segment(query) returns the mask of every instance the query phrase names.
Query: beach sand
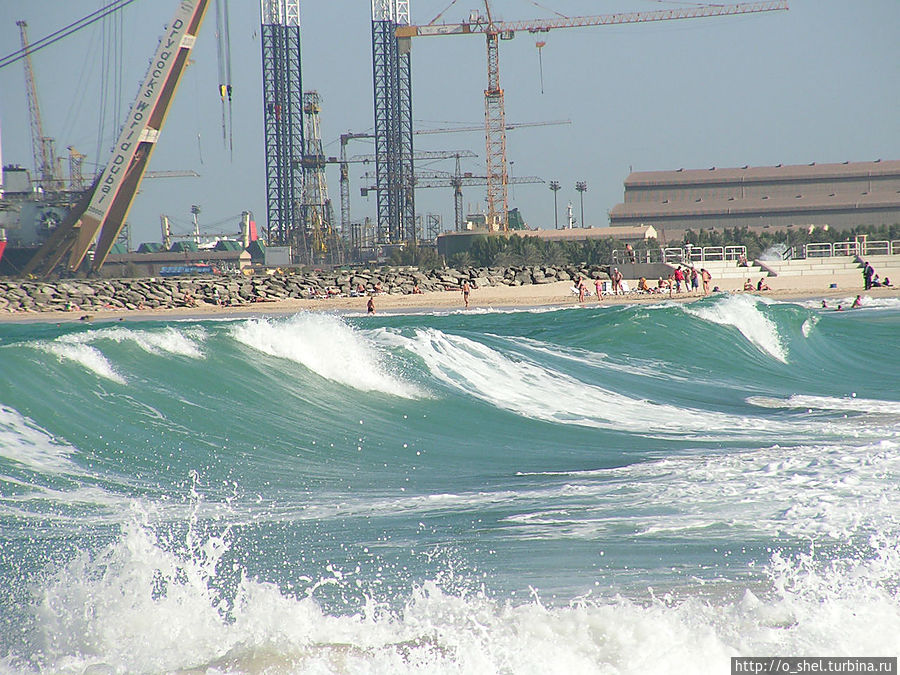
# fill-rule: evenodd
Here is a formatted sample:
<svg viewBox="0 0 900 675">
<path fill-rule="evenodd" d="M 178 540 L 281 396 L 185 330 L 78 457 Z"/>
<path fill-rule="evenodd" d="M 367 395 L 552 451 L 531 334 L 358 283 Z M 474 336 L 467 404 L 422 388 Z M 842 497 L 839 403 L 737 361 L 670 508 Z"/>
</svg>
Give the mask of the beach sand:
<svg viewBox="0 0 900 675">
<path fill-rule="evenodd" d="M 169 309 L 89 311 L 0 313 L 0 322 L 41 322 L 102 321 L 207 318 L 230 318 L 287 315 L 303 311 L 331 311 L 341 313 L 366 314 L 367 297 L 336 297 L 322 300 L 292 299 L 235 306 L 218 306 L 213 304 Z M 842 302 L 847 309 L 858 294 L 871 298 L 900 297 L 900 287 L 876 288 L 863 292 L 861 276 L 848 277 L 771 277 L 766 279 L 772 290 L 751 293 L 783 301 L 825 299 L 832 308 Z M 578 306 L 579 302 L 570 282 L 557 282 L 552 284 L 472 288 L 469 310 Z M 409 295 L 375 295 L 376 313 L 400 313 L 465 310 L 461 291 L 446 291 Z M 625 295 L 604 295 L 600 304 L 592 295 L 582 304 L 587 307 L 635 303 L 652 303 L 667 300 L 682 302 L 695 301 L 703 297 L 702 293 L 642 294 L 632 292 Z M 738 293 L 739 280 L 728 279 L 718 282 L 723 292 Z"/>
</svg>

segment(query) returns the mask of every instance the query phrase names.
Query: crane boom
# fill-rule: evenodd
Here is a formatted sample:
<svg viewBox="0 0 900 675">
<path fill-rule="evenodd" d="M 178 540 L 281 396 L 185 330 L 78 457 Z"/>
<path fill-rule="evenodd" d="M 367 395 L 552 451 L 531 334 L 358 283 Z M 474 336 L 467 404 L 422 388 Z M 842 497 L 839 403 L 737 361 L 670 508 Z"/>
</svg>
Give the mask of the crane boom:
<svg viewBox="0 0 900 675">
<path fill-rule="evenodd" d="M 27 24 L 23 19 L 16 22 L 20 30 L 26 82 L 26 96 L 28 104 L 31 129 L 35 169 L 39 177 L 41 187 L 48 190 L 58 189 L 57 180 L 57 165 L 53 143 L 54 139 L 44 136 L 42 118 L 39 105 L 31 56 L 27 34 Z"/>
<path fill-rule="evenodd" d="M 447 35 L 485 34 L 487 42 L 487 87 L 484 91 L 485 99 L 485 122 L 488 218 L 489 226 L 507 231 L 508 191 L 508 179 L 506 155 L 506 132 L 504 94 L 500 84 L 499 51 L 499 38 L 512 38 L 517 31 L 539 33 L 557 29 L 663 21 L 757 13 L 788 9 L 788 0 L 771 0 L 730 4 L 705 5 L 675 9 L 616 13 L 590 16 L 564 17 L 506 22 L 493 20 L 489 0 L 484 0 L 486 15 L 474 12 L 468 22 L 418 25 L 398 25 L 394 31 L 398 40 L 408 40 L 413 37 Z"/>
<path fill-rule="evenodd" d="M 35 272 L 49 274 L 68 253 L 67 269 L 72 273 L 78 269 L 92 244 L 97 240 L 91 270 L 99 270 L 121 230 L 139 187 L 195 41 L 210 0 L 178 0 L 177 8 L 162 37 L 134 102 L 124 123 L 110 159 L 85 196 L 26 266 L 25 273 Z"/>
<path fill-rule="evenodd" d="M 674 9 L 614 13 L 599 15 L 528 20 L 505 22 L 492 22 L 486 17 L 477 14 L 471 21 L 449 24 L 433 24 L 399 26 L 396 31 L 397 37 L 407 37 L 466 34 L 483 34 L 491 32 L 505 33 L 525 31 L 535 33 L 548 31 L 553 29 L 625 24 L 765 12 L 780 10 L 788 10 L 788 0 L 770 0 L 763 2 L 738 3 L 729 5 L 713 5 Z"/>
</svg>

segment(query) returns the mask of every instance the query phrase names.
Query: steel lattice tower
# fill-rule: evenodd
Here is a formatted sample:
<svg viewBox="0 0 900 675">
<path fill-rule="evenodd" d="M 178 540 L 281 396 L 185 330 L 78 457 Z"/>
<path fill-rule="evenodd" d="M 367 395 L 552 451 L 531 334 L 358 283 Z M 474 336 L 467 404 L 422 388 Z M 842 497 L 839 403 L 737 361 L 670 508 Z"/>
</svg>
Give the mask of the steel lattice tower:
<svg viewBox="0 0 900 675">
<path fill-rule="evenodd" d="M 332 264 L 340 264 L 342 259 L 340 242 L 334 229 L 332 205 L 328 195 L 325 170 L 326 162 L 322 145 L 319 118 L 321 108 L 319 94 L 315 91 L 308 91 L 303 94 L 304 108 L 304 135 L 305 147 L 303 155 L 303 187 L 302 216 L 303 230 L 310 245 L 310 262 L 316 263 L 325 262 Z"/>
<path fill-rule="evenodd" d="M 309 247 L 301 223 L 300 202 L 303 180 L 301 161 L 304 147 L 303 128 L 300 23 L 300 0 L 261 0 L 262 58 L 267 195 L 267 221 L 268 245 L 291 245 L 294 259 L 309 259 Z"/>
<path fill-rule="evenodd" d="M 372 36 L 373 64 L 378 238 L 383 242 L 396 243 L 415 239 L 415 220 L 411 60 L 409 40 L 396 38 L 396 26 L 410 24 L 409 0 L 372 0 Z"/>
</svg>

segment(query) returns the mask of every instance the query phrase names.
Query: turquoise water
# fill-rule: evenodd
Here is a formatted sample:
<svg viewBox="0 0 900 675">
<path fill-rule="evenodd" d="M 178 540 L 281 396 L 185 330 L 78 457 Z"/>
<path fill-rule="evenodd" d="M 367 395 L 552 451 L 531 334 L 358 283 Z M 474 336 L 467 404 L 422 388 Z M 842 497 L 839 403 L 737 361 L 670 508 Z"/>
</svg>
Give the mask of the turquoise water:
<svg viewBox="0 0 900 675">
<path fill-rule="evenodd" d="M 867 300 L 862 309 L 843 312 L 743 295 L 720 295 L 689 304 L 363 316 L 320 313 L 257 319 L 0 325 L 0 672 L 535 673 L 725 673 L 732 655 L 898 655 L 900 646 L 900 300 Z"/>
</svg>

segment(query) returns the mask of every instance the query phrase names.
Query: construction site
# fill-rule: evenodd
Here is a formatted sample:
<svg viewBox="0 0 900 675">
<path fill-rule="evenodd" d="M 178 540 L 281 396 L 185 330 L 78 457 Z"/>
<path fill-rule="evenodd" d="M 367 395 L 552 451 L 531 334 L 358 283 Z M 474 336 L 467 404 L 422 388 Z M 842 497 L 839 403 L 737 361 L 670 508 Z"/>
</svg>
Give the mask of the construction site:
<svg viewBox="0 0 900 675">
<path fill-rule="evenodd" d="M 372 0 L 369 8 L 371 29 L 371 129 L 340 133 L 338 152 L 328 153 L 321 129 L 328 110 L 317 90 L 304 88 L 300 0 L 261 0 L 257 33 L 262 52 L 259 71 L 265 164 L 265 213 L 255 216 L 248 210 L 227 220 L 201 224 L 201 205 L 192 205 L 189 221 L 160 213 L 160 242 L 133 242 L 127 218 L 145 179 L 190 179 L 194 170 L 149 171 L 151 156 L 165 133 L 165 122 L 196 43 L 209 10 L 215 14 L 223 143 L 233 144 L 233 126 L 229 0 L 179 0 L 125 118 L 118 121 L 118 134 L 108 157 L 98 159 L 93 170 L 86 170 L 84 154 L 71 144 L 61 157 L 56 139 L 44 127 L 39 100 L 40 84 L 32 63 L 33 53 L 125 8 L 136 0 L 118 0 L 46 37 L 31 41 L 26 21 L 18 20 L 21 48 L 0 59 L 0 68 L 22 67 L 25 74 L 23 105 L 27 105 L 33 153 L 31 168 L 4 164 L 0 186 L 0 274 L 15 276 L 99 275 L 107 262 L 135 263 L 140 255 L 156 256 L 150 273 L 176 264 L 218 261 L 219 268 L 236 271 L 248 265 L 325 267 L 381 261 L 391 252 L 410 244 L 433 246 L 442 233 L 479 230 L 501 234 L 531 228 L 509 197 L 512 185 L 548 187 L 542 175 L 512 175 L 506 133 L 517 129 L 570 124 L 566 119 L 507 122 L 499 47 L 519 33 L 532 37 L 540 55 L 544 36 L 555 30 L 688 20 L 787 10 L 786 0 L 729 4 L 699 4 L 671 9 L 508 21 L 500 20 L 487 0 L 461 20 L 446 20 L 443 12 L 427 24 L 412 23 L 409 0 Z M 419 129 L 413 121 L 412 46 L 425 38 L 461 38 L 480 35 L 484 56 L 483 125 Z M 484 136 L 480 147 L 417 151 L 417 141 L 426 134 L 451 134 L 478 131 Z M 453 201 L 452 219 L 417 210 L 417 192 L 442 189 Z M 351 212 L 352 181 L 359 181 L 359 195 L 375 199 L 374 216 L 361 219 Z M 337 206 L 325 170 L 333 166 L 339 171 Z M 463 188 L 479 191 L 478 208 L 466 208 Z M 351 141 L 369 141 L 374 151 L 360 155 L 351 152 Z M 575 188 L 582 198 L 581 221 L 587 181 L 580 181 Z M 558 183 L 549 180 L 556 210 Z M 464 161 L 477 162 L 477 172 L 464 168 Z M 445 168 L 433 168 L 435 160 L 446 162 Z M 575 221 L 569 204 L 569 227 Z"/>
</svg>

